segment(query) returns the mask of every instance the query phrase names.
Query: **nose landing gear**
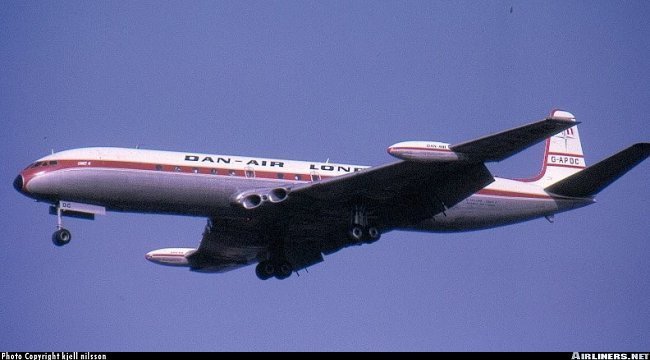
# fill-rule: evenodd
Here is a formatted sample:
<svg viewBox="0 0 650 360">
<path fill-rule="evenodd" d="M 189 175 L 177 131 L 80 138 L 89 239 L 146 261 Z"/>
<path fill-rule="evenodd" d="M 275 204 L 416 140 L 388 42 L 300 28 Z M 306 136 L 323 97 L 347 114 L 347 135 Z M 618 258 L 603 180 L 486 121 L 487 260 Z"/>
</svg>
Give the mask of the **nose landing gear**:
<svg viewBox="0 0 650 360">
<path fill-rule="evenodd" d="M 57 216 L 57 220 L 56 231 L 53 233 L 52 238 L 54 245 L 61 246 L 68 244 L 72 238 L 70 231 L 64 228 L 62 224 L 62 217 L 64 215 L 81 219 L 94 220 L 95 215 L 105 215 L 106 211 L 104 207 L 88 204 L 78 203 L 67 201 L 59 201 L 58 203 L 50 207 L 50 214 Z"/>
<path fill-rule="evenodd" d="M 71 240 L 71 234 L 69 230 L 63 228 L 62 223 L 62 210 L 58 205 L 56 208 L 57 222 L 56 231 L 53 233 L 52 238 L 54 245 L 58 246 L 62 246 L 68 244 Z"/>
</svg>

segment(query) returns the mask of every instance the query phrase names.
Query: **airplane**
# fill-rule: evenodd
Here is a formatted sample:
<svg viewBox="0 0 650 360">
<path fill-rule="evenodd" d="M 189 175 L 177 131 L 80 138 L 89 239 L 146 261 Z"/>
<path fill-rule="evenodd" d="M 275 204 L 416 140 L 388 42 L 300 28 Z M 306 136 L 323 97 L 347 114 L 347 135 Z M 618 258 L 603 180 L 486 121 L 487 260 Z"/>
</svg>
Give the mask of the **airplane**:
<svg viewBox="0 0 650 360">
<path fill-rule="evenodd" d="M 145 258 L 158 264 L 189 267 L 192 271 L 221 273 L 254 264 L 259 279 L 286 279 L 293 273 L 323 261 L 323 257 L 349 246 L 374 243 L 385 233 L 395 230 L 435 232 L 447 232 L 483 229 L 545 217 L 551 222 L 555 214 L 593 204 L 595 195 L 650 155 L 650 143 L 637 143 L 589 167 L 585 163 L 575 115 L 563 110 L 554 110 L 545 119 L 477 139 L 455 144 L 430 141 L 407 141 L 392 145 L 387 150 L 397 161 L 373 167 L 332 163 L 296 161 L 263 158 L 121 148 L 83 148 L 57 152 L 34 161 L 16 177 L 13 186 L 22 194 L 50 205 L 50 212 L 58 217 L 52 240 L 56 246 L 70 243 L 71 233 L 61 225 L 63 216 L 91 219 L 108 211 L 171 214 L 204 217 L 208 219 L 198 248 L 169 248 L 150 251 Z M 493 176 L 485 164 L 503 160 L 544 140 L 546 144 L 541 172 L 533 178 L 516 180 Z"/>
</svg>

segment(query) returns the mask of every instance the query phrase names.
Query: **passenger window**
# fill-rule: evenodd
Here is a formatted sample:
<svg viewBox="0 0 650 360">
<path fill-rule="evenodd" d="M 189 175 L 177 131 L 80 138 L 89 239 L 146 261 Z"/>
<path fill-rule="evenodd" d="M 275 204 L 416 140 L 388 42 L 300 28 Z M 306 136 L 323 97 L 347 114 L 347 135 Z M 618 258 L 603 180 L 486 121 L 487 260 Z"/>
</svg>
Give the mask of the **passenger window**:
<svg viewBox="0 0 650 360">
<path fill-rule="evenodd" d="M 175 166 L 174 170 L 175 172 L 179 172 L 181 171 L 181 167 L 179 166 Z"/>
<path fill-rule="evenodd" d="M 163 169 L 163 166 L 159 164 L 155 165 L 155 170 L 160 171 L 164 170 Z"/>
<path fill-rule="evenodd" d="M 193 173 L 199 173 L 199 169 L 195 167 L 194 169 L 193 167 Z"/>
<path fill-rule="evenodd" d="M 245 176 L 248 178 L 254 178 L 255 176 L 255 172 L 252 170 L 246 170 L 245 172 Z"/>
<path fill-rule="evenodd" d="M 284 179 L 284 173 L 277 173 L 276 175 L 278 179 Z"/>
<path fill-rule="evenodd" d="M 235 170 L 229 170 L 228 174 L 230 175 L 228 176 L 235 176 L 236 174 Z"/>
<path fill-rule="evenodd" d="M 301 180 L 301 175 L 299 174 L 295 174 L 294 179 L 297 180 Z"/>
<path fill-rule="evenodd" d="M 49 165 L 57 165 L 58 163 L 58 161 L 49 161 Z"/>
<path fill-rule="evenodd" d="M 210 172 L 212 175 L 216 175 L 217 173 L 217 169 L 214 169 L 214 168 L 210 170 Z"/>
</svg>

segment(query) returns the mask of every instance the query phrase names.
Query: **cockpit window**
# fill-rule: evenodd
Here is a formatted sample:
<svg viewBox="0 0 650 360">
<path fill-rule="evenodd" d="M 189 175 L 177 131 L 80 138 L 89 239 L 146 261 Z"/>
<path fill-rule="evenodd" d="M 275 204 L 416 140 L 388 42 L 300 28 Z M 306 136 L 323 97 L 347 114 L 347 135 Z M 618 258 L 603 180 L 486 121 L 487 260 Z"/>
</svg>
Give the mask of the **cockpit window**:
<svg viewBox="0 0 650 360">
<path fill-rule="evenodd" d="M 26 167 L 25 170 L 32 168 L 35 168 L 41 166 L 53 166 L 58 164 L 58 161 L 54 160 L 50 160 L 52 161 L 38 161 Z"/>
</svg>

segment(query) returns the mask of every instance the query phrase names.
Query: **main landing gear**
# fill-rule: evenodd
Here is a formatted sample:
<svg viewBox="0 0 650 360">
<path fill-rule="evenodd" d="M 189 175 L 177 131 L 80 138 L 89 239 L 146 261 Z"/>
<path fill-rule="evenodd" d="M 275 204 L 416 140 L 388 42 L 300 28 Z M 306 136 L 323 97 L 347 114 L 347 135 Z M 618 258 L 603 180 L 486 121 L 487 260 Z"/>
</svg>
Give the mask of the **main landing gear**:
<svg viewBox="0 0 650 360">
<path fill-rule="evenodd" d="M 283 280 L 289 278 L 294 270 L 293 266 L 286 258 L 284 250 L 284 237 L 278 232 L 272 231 L 266 234 L 271 239 L 269 250 L 269 257 L 265 260 L 259 262 L 255 270 L 257 277 L 262 280 L 267 280 L 273 277 L 279 280 Z"/>
<path fill-rule="evenodd" d="M 257 264 L 255 271 L 258 278 L 262 280 L 267 280 L 273 277 L 282 280 L 290 277 L 294 269 L 292 265 L 284 256 L 284 245 L 282 240 L 273 242 L 270 248 L 270 258 L 262 261 Z M 351 213 L 350 228 L 348 232 L 348 236 L 353 243 L 359 245 L 364 243 L 369 244 L 373 243 L 380 239 L 381 233 L 378 228 L 370 225 L 368 211 L 364 206 L 356 206 Z"/>
<path fill-rule="evenodd" d="M 68 244 L 71 240 L 71 234 L 69 230 L 63 228 L 62 223 L 62 212 L 61 208 L 57 206 L 56 208 L 57 222 L 56 231 L 53 233 L 52 238 L 54 245 L 58 246 L 62 246 Z"/>
<path fill-rule="evenodd" d="M 274 277 L 280 280 L 286 279 L 291 276 L 293 269 L 292 265 L 288 261 L 284 260 L 277 261 L 269 260 L 260 262 L 255 269 L 257 277 L 262 280 L 267 280 Z"/>
<path fill-rule="evenodd" d="M 352 225 L 348 234 L 350 239 L 358 244 L 365 243 L 370 244 L 375 242 L 380 239 L 381 235 L 380 231 L 375 227 L 369 225 L 367 210 L 362 206 L 358 206 L 352 211 L 351 220 Z"/>
</svg>

